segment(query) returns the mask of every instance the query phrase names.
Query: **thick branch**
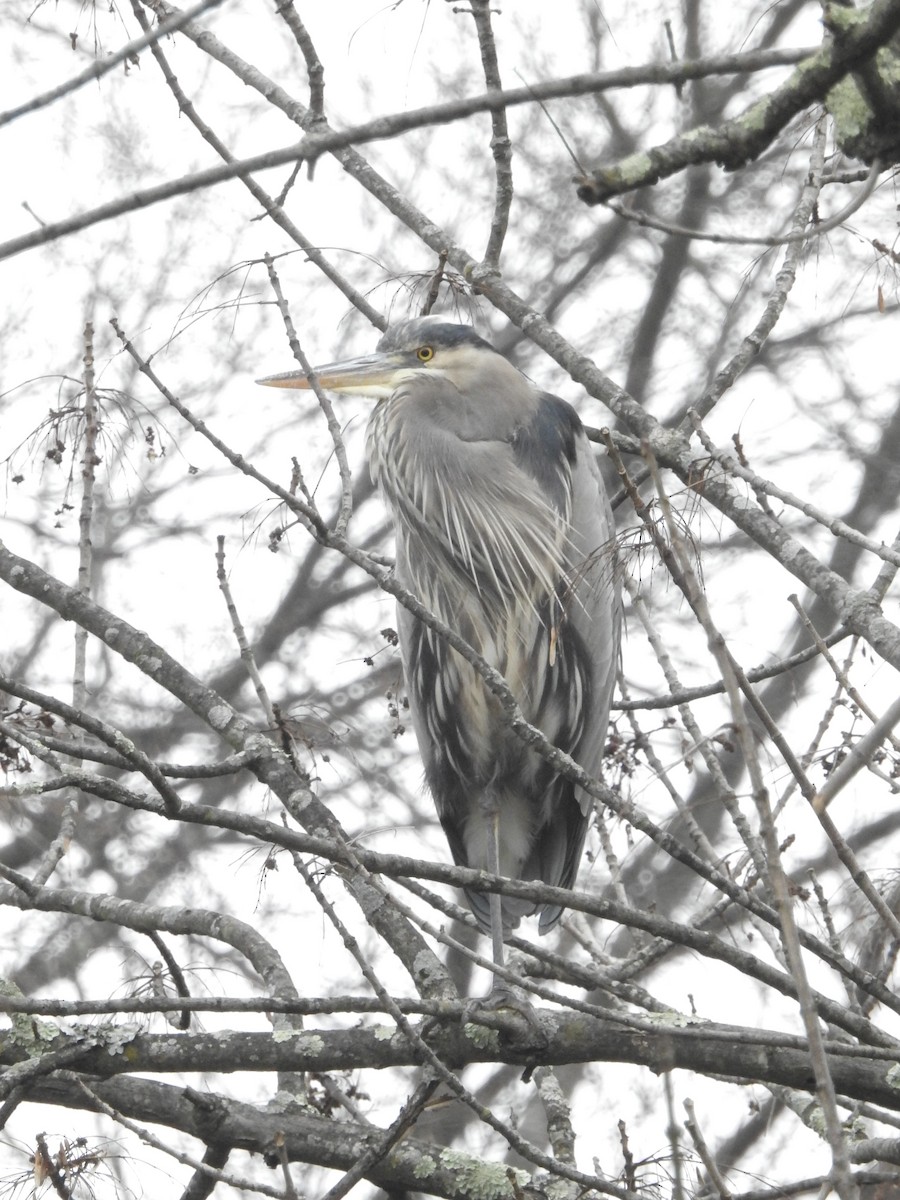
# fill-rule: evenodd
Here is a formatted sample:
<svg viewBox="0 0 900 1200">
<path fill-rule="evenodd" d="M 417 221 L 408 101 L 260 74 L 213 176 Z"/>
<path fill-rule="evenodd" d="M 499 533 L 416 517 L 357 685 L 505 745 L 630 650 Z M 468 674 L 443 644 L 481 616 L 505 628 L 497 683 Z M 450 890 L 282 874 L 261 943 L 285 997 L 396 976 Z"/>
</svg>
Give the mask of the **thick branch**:
<svg viewBox="0 0 900 1200">
<path fill-rule="evenodd" d="M 380 117 L 345 131 L 326 131 L 308 136 L 300 143 L 237 160 L 152 187 L 137 190 L 85 212 L 45 225 L 29 233 L 0 244 L 1 260 L 121 215 L 252 173 L 290 163 L 315 160 L 323 154 L 397 136 L 415 129 L 462 120 L 476 113 L 499 110 L 553 96 L 590 94 L 615 88 L 632 87 L 650 83 L 665 83 L 708 75 L 760 69 L 802 59 L 809 51 L 765 51 L 754 55 L 730 55 L 693 64 L 685 63 L 625 69 L 588 76 L 577 76 L 547 84 L 487 94 Z M 266 79 L 268 97 L 271 101 L 274 85 Z M 182 16 L 176 9 L 166 6 L 167 15 Z M 179 32 L 189 32 L 190 22 Z"/>
<path fill-rule="evenodd" d="M 815 1084 L 804 1039 L 771 1030 L 750 1030 L 664 1013 L 647 1025 L 658 1024 L 657 1031 L 633 1030 L 613 1020 L 600 1020 L 581 1014 L 541 1012 L 541 1025 L 548 1038 L 544 1047 L 507 1042 L 495 1032 L 472 1024 L 440 1024 L 431 1019 L 419 1027 L 436 1054 L 455 1069 L 474 1063 L 499 1062 L 516 1065 L 560 1065 L 591 1062 L 632 1063 L 658 1072 L 678 1068 L 704 1074 L 776 1084 L 815 1094 Z M 109 1078 L 134 1072 L 345 1071 L 415 1066 L 419 1062 L 416 1049 L 402 1033 L 387 1025 L 366 1028 L 298 1030 L 278 1035 L 250 1032 L 138 1034 L 130 1041 L 125 1055 L 119 1039 L 112 1051 L 101 1045 L 90 1045 L 74 1064 L 81 1073 Z M 840 1095 L 880 1105 L 891 1112 L 900 1110 L 896 1052 L 828 1042 L 828 1063 Z M 0 1063 L 7 1067 L 26 1059 L 26 1052 L 9 1043 L 0 1053 Z M 72 1039 L 60 1037 L 50 1052 L 68 1049 Z"/>
<path fill-rule="evenodd" d="M 792 118 L 826 96 L 830 89 L 859 63 L 875 54 L 900 28 L 900 0 L 876 0 L 865 13 L 865 19 L 849 22 L 835 20 L 835 34 L 814 57 L 800 64 L 787 81 L 733 119 L 716 128 L 708 125 L 697 127 L 660 146 L 633 154 L 613 166 L 597 168 L 583 179 L 576 180 L 578 197 L 588 205 L 596 205 L 612 197 L 655 183 L 691 165 L 713 162 L 733 171 L 758 157 L 785 127 Z M 836 3 L 826 10 L 826 19 L 838 8 Z"/>
<path fill-rule="evenodd" d="M 381 1147 L 384 1130 L 295 1111 L 262 1112 L 257 1107 L 205 1091 L 136 1079 L 116 1079 L 92 1083 L 91 1090 L 114 1110 L 133 1120 L 181 1130 L 208 1144 L 219 1144 L 264 1156 L 272 1167 L 282 1159 L 346 1171 L 354 1167 L 361 1157 Z M 503 1163 L 492 1167 L 474 1157 L 407 1137 L 391 1148 L 387 1155 L 374 1161 L 365 1175 L 371 1182 L 392 1192 L 422 1191 L 451 1200 L 512 1200 L 513 1192 Z M 32 1095 L 35 1101 L 91 1111 L 94 1107 L 74 1076 L 42 1079 Z M 631 1196 L 620 1189 L 613 1189 L 619 1197 Z M 529 1191 L 540 1200 L 541 1190 Z"/>
</svg>

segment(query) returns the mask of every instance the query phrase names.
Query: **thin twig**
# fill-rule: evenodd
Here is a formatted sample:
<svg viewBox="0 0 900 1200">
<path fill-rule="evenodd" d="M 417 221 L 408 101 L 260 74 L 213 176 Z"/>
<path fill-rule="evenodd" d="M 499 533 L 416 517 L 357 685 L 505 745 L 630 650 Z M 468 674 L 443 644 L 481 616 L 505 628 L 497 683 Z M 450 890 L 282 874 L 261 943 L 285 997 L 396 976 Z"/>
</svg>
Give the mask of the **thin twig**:
<svg viewBox="0 0 900 1200">
<path fill-rule="evenodd" d="M 835 797 L 863 767 L 868 765 L 869 758 L 878 749 L 900 720 L 900 698 L 897 698 L 867 733 L 851 747 L 843 761 L 830 775 L 813 800 L 813 810 L 820 815 L 824 814 L 826 808 Z"/>
<path fill-rule="evenodd" d="M 685 1200 L 683 1172 L 684 1167 L 680 1127 L 675 1115 L 675 1104 L 672 1071 L 669 1069 L 662 1072 L 666 1109 L 668 1119 L 666 1131 L 669 1141 L 673 1174 L 672 1187 L 673 1200 Z"/>
<path fill-rule="evenodd" d="M 617 1124 L 624 1163 L 624 1171 L 626 1186 L 631 1190 L 636 1190 L 636 1179 L 634 1159 L 629 1143 L 626 1122 L 620 1119 Z"/>
<path fill-rule="evenodd" d="M 840 947 L 840 942 L 825 892 L 814 869 L 810 868 L 807 872 L 829 943 L 835 948 Z M 863 1016 L 863 1011 L 856 991 L 846 980 L 844 982 L 850 1008 Z"/>
<path fill-rule="evenodd" d="M 844 669 L 841 668 L 822 641 L 821 636 L 810 619 L 796 594 L 792 594 L 787 598 L 796 610 L 804 626 L 817 645 L 822 656 L 831 668 L 840 687 L 865 716 L 873 723 L 877 721 L 877 715 L 850 681 Z M 900 740 L 891 733 L 889 739 L 895 750 L 900 754 Z"/>
<path fill-rule="evenodd" d="M 152 929 L 147 934 L 153 944 L 162 957 L 178 996 L 183 999 L 190 999 L 190 991 L 180 965 L 159 933 Z M 191 1016 L 189 1010 L 182 1008 L 177 1022 L 174 1022 L 178 1028 L 185 1030 L 189 1028 L 191 1023 Z"/>
<path fill-rule="evenodd" d="M 697 1121 L 693 1100 L 688 1098 L 682 1102 L 689 1117 L 684 1123 L 711 1182 L 721 1200 L 731 1200 L 732 1194 L 719 1169 Z"/>
<path fill-rule="evenodd" d="M 691 687 L 683 687 L 659 697 L 649 697 L 639 700 L 614 699 L 612 706 L 613 711 L 654 710 L 673 707 L 691 701 L 724 694 L 725 686 L 720 680 L 713 683 Z M 746 672 L 747 681 L 754 683 L 765 681 L 786 673 L 815 659 L 820 653 L 819 647 L 814 645 L 769 665 L 758 667 Z M 845 629 L 839 629 L 822 640 L 825 646 L 834 646 L 852 635 Z"/>
<path fill-rule="evenodd" d="M 234 635 L 239 647 L 240 655 L 248 675 L 252 682 L 264 714 L 267 727 L 273 731 L 276 727 L 276 719 L 272 703 L 259 672 L 252 648 L 249 643 L 232 595 L 225 567 L 225 537 L 221 534 L 217 538 L 216 562 L 217 566 L 217 579 L 227 607 Z"/>
<path fill-rule="evenodd" d="M 492 135 L 490 144 L 494 163 L 496 185 L 490 231 L 483 262 L 487 268 L 499 269 L 500 258 L 509 223 L 509 218 L 513 197 L 512 149 L 505 107 L 491 110 Z M 491 21 L 491 0 L 470 0 L 470 10 L 476 28 L 483 71 L 488 94 L 500 94 L 502 89 L 496 46 Z"/>
<path fill-rule="evenodd" d="M 447 261 L 447 254 L 445 250 L 438 257 L 438 264 L 430 279 L 428 291 L 420 313 L 424 316 L 430 314 L 439 297 L 441 283 L 443 279 Z"/>
<path fill-rule="evenodd" d="M 162 20 L 154 31 L 147 28 L 141 36 L 128 42 L 117 51 L 97 59 L 84 71 L 52 89 L 0 114 L 0 127 L 20 117 L 38 110 L 75 91 L 89 83 L 97 81 L 121 63 L 135 59 L 140 51 L 179 30 L 182 26 L 221 4 L 224 0 L 202 0 L 196 6 Z"/>
<path fill-rule="evenodd" d="M 97 447 L 99 425 L 95 391 L 94 360 L 94 331 L 92 322 L 88 321 L 84 328 L 84 378 L 83 401 L 84 443 L 81 464 L 82 493 L 79 515 L 79 558 L 77 588 L 84 595 L 90 596 L 92 588 L 92 531 L 94 490 L 96 479 L 95 469 L 99 462 Z M 73 706 L 83 708 L 86 701 L 86 663 L 87 631 L 76 625 L 75 636 L 75 660 L 73 678 Z"/>
<path fill-rule="evenodd" d="M 310 125 L 324 119 L 324 68 L 308 31 L 297 13 L 292 0 L 280 0 L 276 5 L 276 12 L 284 21 L 292 33 L 303 56 L 306 63 L 310 89 L 308 110 Z"/>
<path fill-rule="evenodd" d="M 291 351 L 304 372 L 323 412 L 332 441 L 338 465 L 341 487 L 341 496 L 339 510 L 334 529 L 335 535 L 344 536 L 352 513 L 352 494 L 353 482 L 341 426 L 337 420 L 331 400 L 320 385 L 312 367 L 300 345 L 289 309 L 271 255 L 266 253 L 264 258 L 273 292 L 284 323 Z"/>
</svg>

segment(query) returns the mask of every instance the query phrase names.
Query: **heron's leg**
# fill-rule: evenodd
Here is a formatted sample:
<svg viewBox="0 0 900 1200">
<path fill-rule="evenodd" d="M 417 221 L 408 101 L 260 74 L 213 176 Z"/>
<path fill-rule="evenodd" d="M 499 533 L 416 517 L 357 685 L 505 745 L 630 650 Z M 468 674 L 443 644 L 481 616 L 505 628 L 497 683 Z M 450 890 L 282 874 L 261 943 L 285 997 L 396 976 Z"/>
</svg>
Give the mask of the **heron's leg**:
<svg viewBox="0 0 900 1200">
<path fill-rule="evenodd" d="M 473 1003 L 473 1011 L 505 1012 L 512 1025 L 508 1034 L 527 1046 L 545 1046 L 547 1039 L 539 1019 L 522 988 L 499 975 L 496 970 L 504 967 L 506 958 L 503 933 L 502 898 L 499 893 L 492 892 L 488 895 L 492 945 L 492 956 L 495 970 L 492 988 L 487 998 Z M 486 841 L 486 867 L 493 875 L 500 875 L 499 830 L 500 807 L 494 794 L 488 791 L 481 799 L 481 807 L 485 819 Z"/>
<path fill-rule="evenodd" d="M 493 963 L 502 968 L 505 963 L 502 912 L 502 897 L 497 892 L 490 892 L 489 897 Z M 495 875 L 500 875 L 499 832 L 499 806 L 494 799 L 490 807 L 485 805 L 486 824 L 488 837 L 487 854 L 488 870 Z"/>
</svg>

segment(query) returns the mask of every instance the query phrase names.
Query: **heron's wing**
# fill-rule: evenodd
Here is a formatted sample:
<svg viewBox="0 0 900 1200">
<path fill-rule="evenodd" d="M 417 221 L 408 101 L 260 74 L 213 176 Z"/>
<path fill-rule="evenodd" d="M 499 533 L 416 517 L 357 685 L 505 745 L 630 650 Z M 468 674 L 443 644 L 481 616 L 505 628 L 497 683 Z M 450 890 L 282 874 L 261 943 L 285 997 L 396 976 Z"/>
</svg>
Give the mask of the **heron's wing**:
<svg viewBox="0 0 900 1200">
<path fill-rule="evenodd" d="M 583 431 L 579 440 L 576 466 L 573 473 L 571 533 L 575 594 L 566 607 L 567 622 L 580 638 L 590 670 L 591 694 L 588 703 L 590 716 L 576 752 L 579 763 L 590 774 L 596 774 L 602 759 L 618 664 L 622 610 L 614 519 L 591 445 Z"/>
<path fill-rule="evenodd" d="M 594 452 L 576 412 L 562 399 L 543 393 L 533 419 L 518 430 L 512 444 L 518 470 L 537 484 L 566 521 L 563 568 L 556 587 L 555 605 L 550 605 L 551 655 L 562 658 L 562 669 L 555 674 L 556 687 L 551 701 L 564 711 L 559 723 L 563 746 L 588 771 L 595 774 L 601 762 L 615 681 L 621 620 L 621 604 L 616 562 L 614 521 Z"/>
<path fill-rule="evenodd" d="M 559 441 L 560 454 L 541 455 L 541 444 L 523 446 L 522 457 L 535 474 L 548 474 L 550 462 L 568 462 L 569 476 L 555 495 L 568 497 L 568 550 L 567 577 L 559 591 L 563 614 L 556 633 L 556 665 L 549 677 L 554 691 L 547 708 L 557 713 L 556 727 L 545 732 L 591 776 L 599 776 L 604 750 L 619 651 L 621 605 L 616 565 L 613 516 L 591 445 L 572 409 L 549 396 L 543 412 L 552 414 L 551 427 L 558 432 L 566 409 L 573 419 L 571 447 Z M 547 780 L 542 827 L 536 834 L 534 849 L 523 870 L 523 877 L 535 877 L 568 889 L 574 885 L 589 824 L 591 796 L 558 775 Z M 558 921 L 562 910 L 557 906 L 544 906 L 539 926 L 544 933 Z M 537 421 L 533 433 L 546 446 L 545 422 Z M 552 494 L 553 481 L 546 477 L 546 485 Z"/>
<path fill-rule="evenodd" d="M 546 392 L 538 396 L 535 410 L 529 420 L 517 426 L 511 440 L 515 464 L 524 477 L 533 481 L 564 518 L 568 520 L 571 514 L 573 477 L 578 468 L 580 438 L 584 437 L 581 421 L 571 406 L 559 398 Z"/>
</svg>

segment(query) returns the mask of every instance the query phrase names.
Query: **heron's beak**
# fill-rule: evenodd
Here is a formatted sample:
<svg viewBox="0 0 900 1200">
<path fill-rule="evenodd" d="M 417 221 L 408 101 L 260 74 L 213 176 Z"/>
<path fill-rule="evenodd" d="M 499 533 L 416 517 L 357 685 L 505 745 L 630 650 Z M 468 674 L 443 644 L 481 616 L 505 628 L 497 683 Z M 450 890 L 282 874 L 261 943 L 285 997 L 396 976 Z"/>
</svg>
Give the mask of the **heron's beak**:
<svg viewBox="0 0 900 1200">
<path fill-rule="evenodd" d="M 332 391 L 381 397 L 390 395 L 395 389 L 398 376 L 408 366 L 392 354 L 375 354 L 314 367 L 312 372 L 322 388 Z M 294 371 L 263 378 L 255 381 L 261 385 L 284 388 L 311 389 L 311 384 L 304 371 Z"/>
</svg>

